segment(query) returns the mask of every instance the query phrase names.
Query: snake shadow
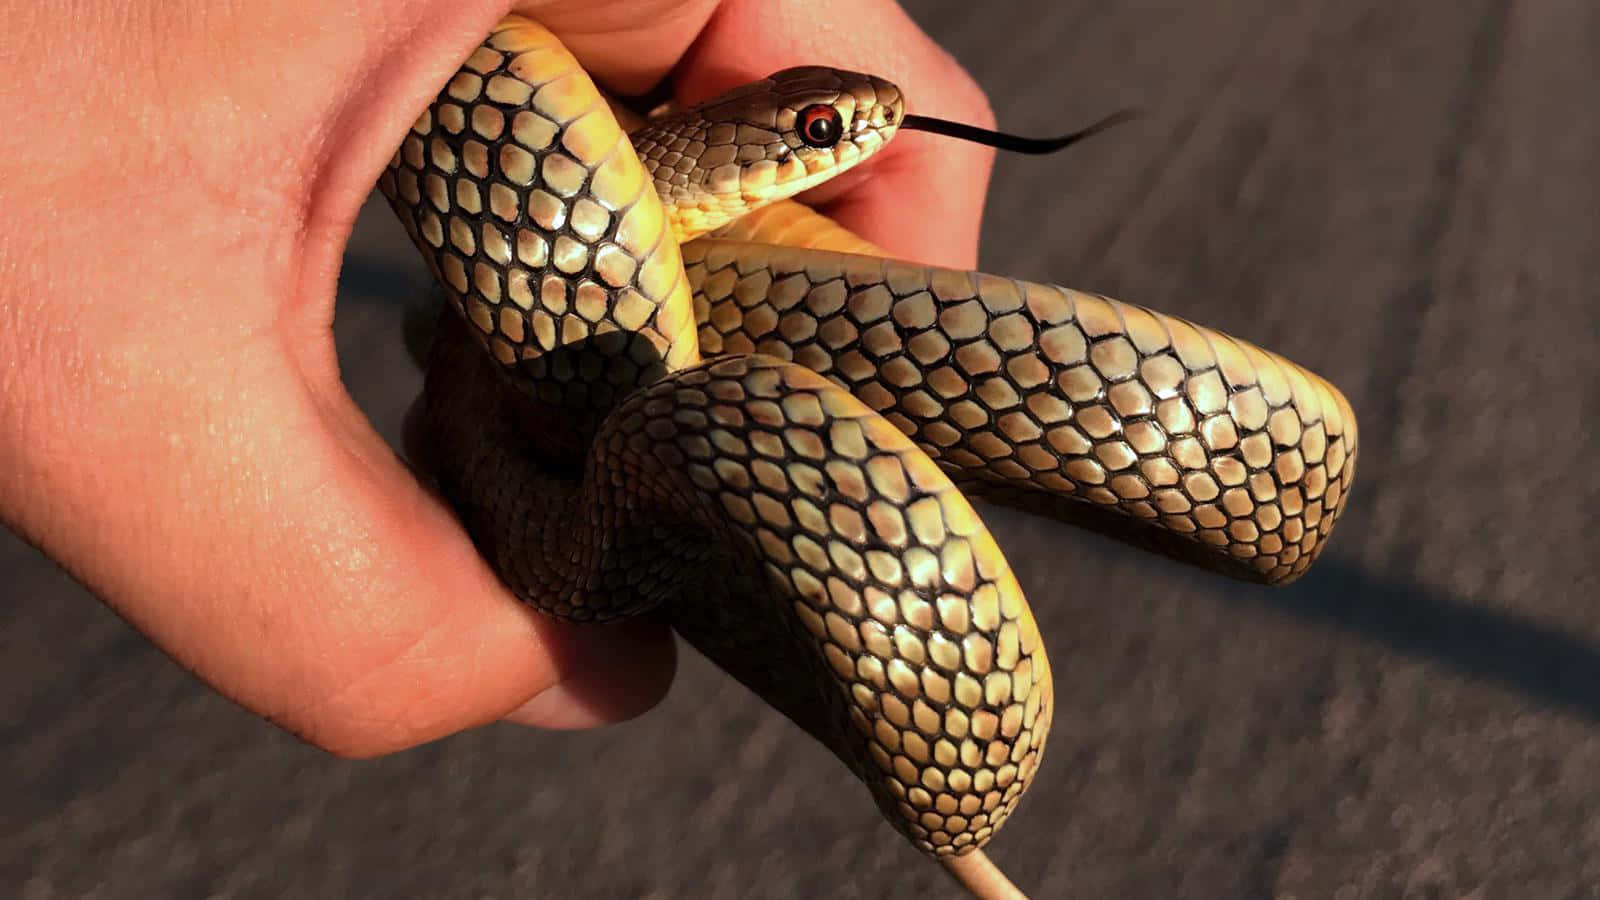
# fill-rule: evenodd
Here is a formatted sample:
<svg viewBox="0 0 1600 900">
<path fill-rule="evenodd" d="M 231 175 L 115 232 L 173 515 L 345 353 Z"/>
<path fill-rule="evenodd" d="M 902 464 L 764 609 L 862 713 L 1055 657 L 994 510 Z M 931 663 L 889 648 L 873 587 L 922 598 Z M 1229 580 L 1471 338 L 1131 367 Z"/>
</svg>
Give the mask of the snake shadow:
<svg viewBox="0 0 1600 900">
<path fill-rule="evenodd" d="M 1272 587 L 1245 583 L 1216 574 L 1191 571 L 1190 577 L 1205 579 L 1204 593 L 1220 603 L 1278 611 L 1311 623 L 1364 637 L 1405 655 L 1439 664 L 1466 676 L 1507 687 L 1545 706 L 1563 709 L 1600 723 L 1600 647 L 1578 634 L 1485 605 L 1490 598 L 1472 600 L 1420 583 L 1410 577 L 1375 571 L 1339 554 L 1337 533 L 1331 548 L 1298 580 L 1288 586 Z M 1092 525 L 1102 532 L 1102 539 L 1155 551 L 1177 563 L 1201 561 L 1193 554 L 1104 520 L 1091 509 L 1065 519 L 1075 525 Z M 1357 518 L 1340 523 L 1341 529 L 1354 530 L 1362 527 Z"/>
<path fill-rule="evenodd" d="M 1284 611 L 1300 619 L 1372 638 L 1402 653 L 1440 663 L 1470 677 L 1499 684 L 1547 706 L 1558 707 L 1600 723 L 1600 649 L 1576 634 L 1510 613 L 1488 609 L 1404 578 L 1391 578 L 1368 571 L 1355 562 L 1329 554 L 1312 567 L 1300 581 L 1286 588 L 1228 592 L 1226 600 Z"/>
</svg>

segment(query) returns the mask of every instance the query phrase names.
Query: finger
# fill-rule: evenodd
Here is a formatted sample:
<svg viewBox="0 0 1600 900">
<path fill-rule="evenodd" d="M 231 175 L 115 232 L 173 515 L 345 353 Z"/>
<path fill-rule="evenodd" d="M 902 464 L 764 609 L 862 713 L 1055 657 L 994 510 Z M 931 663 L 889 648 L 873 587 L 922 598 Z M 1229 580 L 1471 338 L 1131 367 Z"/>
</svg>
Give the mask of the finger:
<svg viewBox="0 0 1600 900">
<path fill-rule="evenodd" d="M 555 33 L 596 81 L 615 93 L 632 96 L 646 93 L 665 77 L 699 33 L 718 4 L 717 0 L 558 0 L 521 0 L 514 8 Z"/>
<path fill-rule="evenodd" d="M 677 72 L 679 101 L 690 104 L 790 65 L 823 64 L 876 74 L 901 86 L 909 111 L 992 128 L 994 116 L 982 91 L 967 73 L 896 5 L 888 0 L 728 0 L 714 13 Z M 991 148 L 915 132 L 900 134 L 862 170 L 801 197 L 896 256 L 966 269 L 975 266 L 982 211 L 994 154 Z"/>
</svg>

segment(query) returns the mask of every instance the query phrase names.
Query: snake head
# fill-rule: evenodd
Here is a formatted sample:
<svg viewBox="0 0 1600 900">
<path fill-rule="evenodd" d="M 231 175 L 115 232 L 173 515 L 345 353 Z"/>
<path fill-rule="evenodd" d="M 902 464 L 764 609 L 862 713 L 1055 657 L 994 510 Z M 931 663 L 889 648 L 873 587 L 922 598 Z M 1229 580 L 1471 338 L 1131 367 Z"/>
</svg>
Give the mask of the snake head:
<svg viewBox="0 0 1600 900">
<path fill-rule="evenodd" d="M 650 123 L 631 136 L 683 239 L 709 232 L 761 206 L 795 195 L 863 162 L 888 143 L 904 118 L 902 93 L 895 85 L 877 77 L 817 65 L 784 69 L 765 79 L 736 88 L 695 107 Z"/>
</svg>

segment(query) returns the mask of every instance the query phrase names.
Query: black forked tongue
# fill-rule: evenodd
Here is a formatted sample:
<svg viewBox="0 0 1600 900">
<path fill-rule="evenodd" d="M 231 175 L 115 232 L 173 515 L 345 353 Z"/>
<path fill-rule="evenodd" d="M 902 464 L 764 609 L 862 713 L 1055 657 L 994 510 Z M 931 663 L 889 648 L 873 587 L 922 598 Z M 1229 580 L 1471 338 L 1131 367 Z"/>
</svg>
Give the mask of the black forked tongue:
<svg viewBox="0 0 1600 900">
<path fill-rule="evenodd" d="M 925 131 L 991 146 L 1008 151 L 1029 154 L 1045 154 L 1057 151 L 1120 123 L 1138 117 L 1137 110 L 1123 110 L 1106 117 L 1076 132 L 1052 138 L 1031 138 L 990 130 L 952 121 L 912 114 L 903 115 L 900 128 Z"/>
</svg>

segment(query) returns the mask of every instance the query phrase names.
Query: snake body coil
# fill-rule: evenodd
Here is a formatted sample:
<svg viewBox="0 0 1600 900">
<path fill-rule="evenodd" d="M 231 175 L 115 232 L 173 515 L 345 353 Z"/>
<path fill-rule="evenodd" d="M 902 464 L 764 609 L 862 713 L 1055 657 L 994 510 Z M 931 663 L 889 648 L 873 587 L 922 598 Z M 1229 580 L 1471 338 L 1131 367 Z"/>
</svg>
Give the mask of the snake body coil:
<svg viewBox="0 0 1600 900">
<path fill-rule="evenodd" d="M 1335 388 L 1280 357 L 1169 316 L 1066 289 L 880 259 L 866 243 L 790 203 L 745 215 L 870 157 L 904 120 L 899 89 L 872 77 L 815 68 L 790 70 L 627 136 L 571 55 L 536 24 L 511 17 L 472 55 L 406 137 L 379 184 L 457 310 L 434 345 L 424 398 L 428 462 L 478 544 L 516 594 L 543 612 L 569 621 L 606 622 L 659 607 L 696 647 L 833 750 L 861 778 L 888 819 L 921 849 L 948 859 L 976 851 L 1010 814 L 1037 767 L 1051 718 L 1051 673 L 1035 621 L 1003 556 L 961 490 L 1055 510 L 1104 509 L 1132 534 L 1234 574 L 1275 583 L 1298 576 L 1320 551 L 1346 497 L 1355 459 L 1355 418 Z"/>
</svg>

